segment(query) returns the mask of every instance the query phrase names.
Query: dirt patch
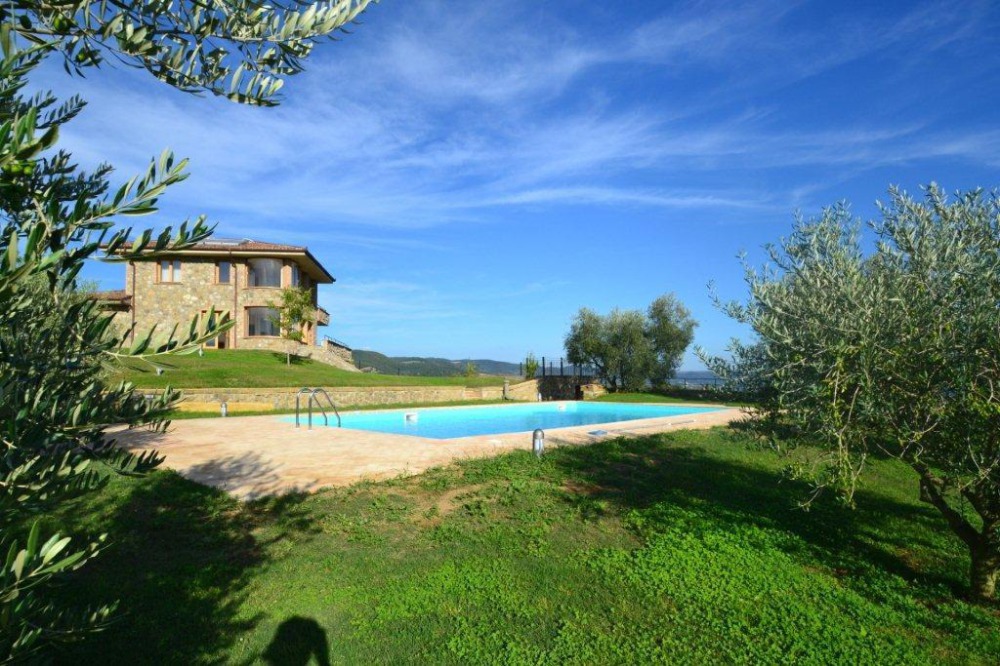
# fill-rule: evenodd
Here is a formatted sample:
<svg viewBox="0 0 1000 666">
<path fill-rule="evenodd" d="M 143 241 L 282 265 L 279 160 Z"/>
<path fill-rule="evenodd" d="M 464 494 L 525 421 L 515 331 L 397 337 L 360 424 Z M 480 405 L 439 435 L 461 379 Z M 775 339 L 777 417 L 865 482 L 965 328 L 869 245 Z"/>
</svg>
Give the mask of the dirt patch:
<svg viewBox="0 0 1000 666">
<path fill-rule="evenodd" d="M 414 512 L 414 521 L 418 526 L 432 527 L 440 523 L 443 518 L 461 506 L 461 502 L 457 501 L 462 497 L 473 494 L 484 488 L 486 484 L 475 484 L 448 490 L 440 494 L 433 494 L 425 492 L 420 495 L 413 495 L 417 505 Z"/>
</svg>

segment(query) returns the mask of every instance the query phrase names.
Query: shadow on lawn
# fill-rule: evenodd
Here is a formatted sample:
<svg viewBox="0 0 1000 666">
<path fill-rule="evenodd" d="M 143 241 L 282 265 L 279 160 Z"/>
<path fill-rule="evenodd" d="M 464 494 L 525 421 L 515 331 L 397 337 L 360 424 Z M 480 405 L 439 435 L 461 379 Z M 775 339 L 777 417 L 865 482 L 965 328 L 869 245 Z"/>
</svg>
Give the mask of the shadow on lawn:
<svg viewBox="0 0 1000 666">
<path fill-rule="evenodd" d="M 804 560 L 818 561 L 839 575 L 861 573 L 857 570 L 872 566 L 923 586 L 945 585 L 957 596 L 966 592 L 961 560 L 948 553 L 951 566 L 915 562 L 909 555 L 915 550 L 936 552 L 935 560 L 951 536 L 939 515 L 932 508 L 901 502 L 868 490 L 855 493 L 856 510 L 845 508 L 828 496 L 819 498 L 807 512 L 795 504 L 809 495 L 807 485 L 785 479 L 778 471 L 717 457 L 698 447 L 685 444 L 668 435 L 623 440 L 612 440 L 587 446 L 561 449 L 555 458 L 559 467 L 584 484 L 584 492 L 593 498 L 610 501 L 628 509 L 647 509 L 661 502 L 705 513 L 715 525 L 739 527 L 749 525 L 780 530 L 795 535 L 808 551 Z M 789 545 L 790 554 L 795 556 L 795 545 Z"/>
<path fill-rule="evenodd" d="M 272 352 L 271 356 L 274 360 L 279 361 L 283 365 L 304 365 L 312 361 L 308 356 L 301 356 L 296 351 L 286 356 L 286 352 Z"/>
<path fill-rule="evenodd" d="M 296 495 L 244 504 L 219 491 L 188 480 L 171 471 L 158 471 L 146 478 L 128 482 L 129 490 L 122 496 L 99 496 L 83 509 L 88 515 L 102 515 L 96 529 L 107 532 L 110 546 L 98 559 L 82 569 L 65 591 L 68 603 L 79 605 L 121 601 L 114 623 L 106 631 L 67 648 L 58 658 L 61 663 L 140 664 L 145 663 L 219 663 L 233 648 L 240 635 L 254 627 L 261 619 L 240 614 L 248 594 L 247 586 L 255 572 L 269 561 L 268 545 L 294 532 L 308 532 L 315 529 L 307 512 L 300 506 L 304 496 Z M 261 539 L 258 528 L 268 535 Z"/>
<path fill-rule="evenodd" d="M 314 619 L 293 616 L 280 624 L 272 640 L 261 656 L 264 663 L 276 666 L 306 666 L 314 658 L 317 666 L 330 666 L 329 654 L 330 650 L 326 633 Z"/>
<path fill-rule="evenodd" d="M 228 491 L 244 500 L 254 500 L 289 491 L 290 486 L 284 484 L 279 473 L 279 467 L 271 461 L 252 451 L 240 454 L 211 460 L 189 467 L 183 471 L 183 476 L 201 483 Z M 309 488 L 293 488 L 294 491 L 305 492 Z"/>
</svg>

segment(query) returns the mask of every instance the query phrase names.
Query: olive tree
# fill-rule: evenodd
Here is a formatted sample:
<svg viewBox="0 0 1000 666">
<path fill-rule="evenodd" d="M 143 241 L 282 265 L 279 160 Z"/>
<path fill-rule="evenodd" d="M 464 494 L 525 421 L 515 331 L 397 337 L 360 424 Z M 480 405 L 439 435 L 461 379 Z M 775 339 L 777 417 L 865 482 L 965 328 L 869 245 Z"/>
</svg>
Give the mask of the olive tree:
<svg viewBox="0 0 1000 666">
<path fill-rule="evenodd" d="M 290 287 L 282 289 L 279 302 L 269 302 L 268 306 L 274 310 L 275 314 L 271 319 L 272 323 L 277 327 L 281 335 L 288 343 L 286 350 L 286 365 L 291 365 L 291 356 L 297 353 L 305 339 L 304 325 L 314 323 L 316 319 L 316 307 L 313 302 L 311 290 L 300 287 Z"/>
<path fill-rule="evenodd" d="M 575 317 L 565 341 L 566 356 L 573 364 L 588 364 L 594 367 L 598 378 L 612 391 L 635 391 L 646 387 L 648 383 L 665 384 L 674 374 L 686 349 L 691 343 L 696 325 L 689 312 L 671 293 L 655 299 L 647 311 L 614 309 L 608 315 L 603 316 L 587 308 L 582 308 Z"/>
<path fill-rule="evenodd" d="M 115 335 L 98 302 L 76 293 L 77 276 L 85 260 L 102 255 L 102 244 L 110 260 L 120 261 L 185 247 L 207 237 L 211 231 L 202 219 L 155 235 L 147 231 L 129 243 L 130 228 L 113 229 L 113 219 L 154 212 L 160 192 L 184 178 L 183 166 L 166 153 L 143 174 L 107 196 L 106 168 L 88 175 L 77 170 L 66 153 L 52 153 L 60 127 L 83 108 L 76 99 L 59 106 L 49 95 L 21 96 L 27 75 L 40 61 L 40 51 L 19 52 L 9 39 L 2 39 L 3 58 L 0 62 L 0 423 L 0 572 L 0 661 L 28 656 L 49 638 L 70 636 L 83 627 L 100 626 L 112 608 L 79 609 L 73 614 L 48 602 L 43 589 L 57 577 L 84 564 L 99 552 L 101 537 L 77 548 L 65 534 L 44 535 L 35 516 L 63 499 L 100 487 L 108 477 L 95 469 L 96 464 L 122 474 L 143 474 L 161 461 L 154 453 L 134 454 L 116 447 L 103 433 L 110 424 L 145 425 L 162 430 L 165 411 L 178 397 L 171 389 L 152 400 L 143 399 L 129 383 L 107 386 L 101 364 L 123 356 L 138 357 L 189 350 L 223 330 L 211 319 L 194 321 L 186 332 L 174 330 L 156 343 L 150 330 L 126 347 L 127 333 Z"/>
<path fill-rule="evenodd" d="M 0 21 L 29 43 L 46 46 L 56 44 L 68 71 L 79 71 L 102 64 L 109 56 L 115 62 L 141 68 L 167 84 L 189 92 L 205 91 L 243 103 L 269 106 L 276 104 L 285 77 L 303 71 L 302 62 L 318 41 L 332 37 L 361 14 L 372 0 L 335 0 L 315 2 L 304 0 L 229 0 L 203 3 L 180 0 L 137 1 L 133 0 L 58 0 L 50 3 L 37 0 L 9 0 L 0 5 Z"/>
<path fill-rule="evenodd" d="M 672 294 L 665 294 L 654 300 L 647 310 L 646 334 L 649 339 L 654 358 L 650 375 L 650 382 L 655 386 L 665 386 L 676 373 L 685 352 L 692 341 L 697 324 L 692 318 L 689 310 Z"/>
<path fill-rule="evenodd" d="M 771 266 L 762 270 L 746 267 L 749 301 L 724 305 L 731 317 L 752 327 L 759 341 L 742 347 L 736 365 L 709 358 L 711 368 L 729 374 L 756 356 L 760 362 L 752 379 L 767 397 L 765 408 L 750 415 L 755 426 L 778 420 L 799 436 L 772 440 L 782 450 L 808 442 L 821 450 L 794 469 L 813 483 L 816 492 L 829 487 L 850 503 L 858 479 L 872 454 L 895 457 L 912 469 L 921 499 L 939 510 L 946 526 L 969 548 L 971 596 L 982 599 L 995 598 L 1000 565 L 1000 200 L 977 190 L 949 197 L 933 184 L 919 201 L 894 188 L 878 219 L 867 224 L 876 244 L 868 251 L 861 225 L 843 204 L 826 209 L 817 220 L 797 220 L 791 236 L 768 248 Z"/>
<path fill-rule="evenodd" d="M 148 229 L 135 236 L 121 223 L 130 216 L 152 214 L 163 191 L 185 178 L 184 163 L 166 152 L 143 172 L 111 192 L 108 165 L 83 173 L 57 145 L 60 127 L 82 112 L 84 101 L 74 97 L 60 104 L 50 93 L 22 94 L 30 76 L 47 55 L 60 56 L 71 73 L 99 65 L 105 58 L 146 69 L 153 76 L 184 91 L 218 94 L 244 104 L 273 105 L 284 78 L 297 72 L 316 41 L 331 36 L 363 11 L 369 0 L 336 0 L 327 3 L 232 1 L 213 3 L 66 0 L 58 3 L 12 0 L 0 6 L 0 377 L 0 662 L 37 658 L 43 645 L 103 626 L 111 607 L 69 609 L 57 606 L 45 592 L 68 572 L 83 565 L 101 551 L 102 536 L 80 546 L 65 535 L 44 533 L 37 516 L 65 498 L 100 487 L 106 477 L 96 466 L 124 474 L 142 474 L 160 464 L 156 454 L 134 454 L 118 448 L 105 432 L 111 423 L 164 429 L 164 415 L 178 395 L 169 389 L 150 401 L 138 395 L 130 383 L 107 384 L 101 365 L 114 359 L 191 351 L 229 327 L 216 325 L 213 315 L 154 338 L 154 331 L 116 334 L 97 300 L 79 297 L 76 280 L 86 260 L 124 261 L 182 249 L 207 238 L 212 230 L 202 218 L 156 233 Z"/>
</svg>

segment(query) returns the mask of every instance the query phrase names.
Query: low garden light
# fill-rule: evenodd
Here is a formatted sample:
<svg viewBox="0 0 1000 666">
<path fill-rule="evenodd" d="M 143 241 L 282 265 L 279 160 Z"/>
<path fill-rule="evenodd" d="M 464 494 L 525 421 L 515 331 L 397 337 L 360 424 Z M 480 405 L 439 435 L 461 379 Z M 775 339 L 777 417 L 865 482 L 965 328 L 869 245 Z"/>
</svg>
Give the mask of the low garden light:
<svg viewBox="0 0 1000 666">
<path fill-rule="evenodd" d="M 532 449 L 536 456 L 540 458 L 544 451 L 544 442 L 545 436 L 543 430 L 539 428 L 534 430 L 533 434 Z"/>
</svg>

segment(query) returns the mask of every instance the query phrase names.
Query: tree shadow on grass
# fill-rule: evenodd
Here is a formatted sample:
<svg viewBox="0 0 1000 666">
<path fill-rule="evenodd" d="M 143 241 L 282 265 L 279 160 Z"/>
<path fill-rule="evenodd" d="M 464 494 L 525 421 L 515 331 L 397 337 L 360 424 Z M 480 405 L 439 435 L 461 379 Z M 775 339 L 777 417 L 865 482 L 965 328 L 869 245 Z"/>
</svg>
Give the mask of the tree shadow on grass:
<svg viewBox="0 0 1000 666">
<path fill-rule="evenodd" d="M 304 365 L 312 362 L 312 359 L 308 356 L 293 352 L 290 356 L 286 356 L 286 352 L 272 352 L 272 357 L 283 365 L 289 366 Z"/>
<path fill-rule="evenodd" d="M 282 477 L 279 466 L 272 461 L 254 452 L 247 452 L 242 454 L 208 460 L 181 470 L 183 476 L 192 480 L 227 491 L 243 500 L 252 500 L 289 494 L 300 494 L 313 489 L 308 486 L 292 486 Z"/>
<path fill-rule="evenodd" d="M 854 574 L 856 569 L 874 567 L 926 588 L 926 596 L 934 596 L 932 588 L 945 585 L 955 596 L 965 593 L 964 563 L 951 558 L 948 566 L 927 566 L 905 556 L 916 548 L 938 553 L 951 537 L 942 519 L 932 508 L 900 502 L 873 491 L 858 491 L 854 497 L 858 508 L 851 510 L 837 503 L 832 497 L 820 497 L 807 512 L 796 506 L 796 502 L 809 496 L 807 485 L 785 479 L 779 471 L 710 455 L 705 449 L 685 444 L 670 434 L 635 439 L 606 441 L 587 446 L 560 449 L 555 464 L 585 484 L 586 493 L 594 498 L 612 502 L 626 509 L 647 509 L 661 502 L 707 514 L 715 526 L 735 529 L 749 525 L 786 532 L 799 537 L 785 546 L 789 553 L 805 562 L 817 562 L 838 574 Z M 800 554 L 803 544 L 808 552 Z"/>
<path fill-rule="evenodd" d="M 260 616 L 248 616 L 241 610 L 248 595 L 247 585 L 258 570 L 269 561 L 268 546 L 292 532 L 311 531 L 312 523 L 299 495 L 248 504 L 239 502 L 223 492 L 185 479 L 172 471 L 159 471 L 145 478 L 124 482 L 125 491 L 90 499 L 75 510 L 94 517 L 95 531 L 108 532 L 109 548 L 80 571 L 63 591 L 66 602 L 77 606 L 121 601 L 113 623 L 106 631 L 65 648 L 58 656 L 59 663 L 143 664 L 175 663 L 180 664 L 219 663 L 233 648 L 241 636 L 259 623 Z M 65 519 L 72 530 L 73 517 Z"/>
</svg>

